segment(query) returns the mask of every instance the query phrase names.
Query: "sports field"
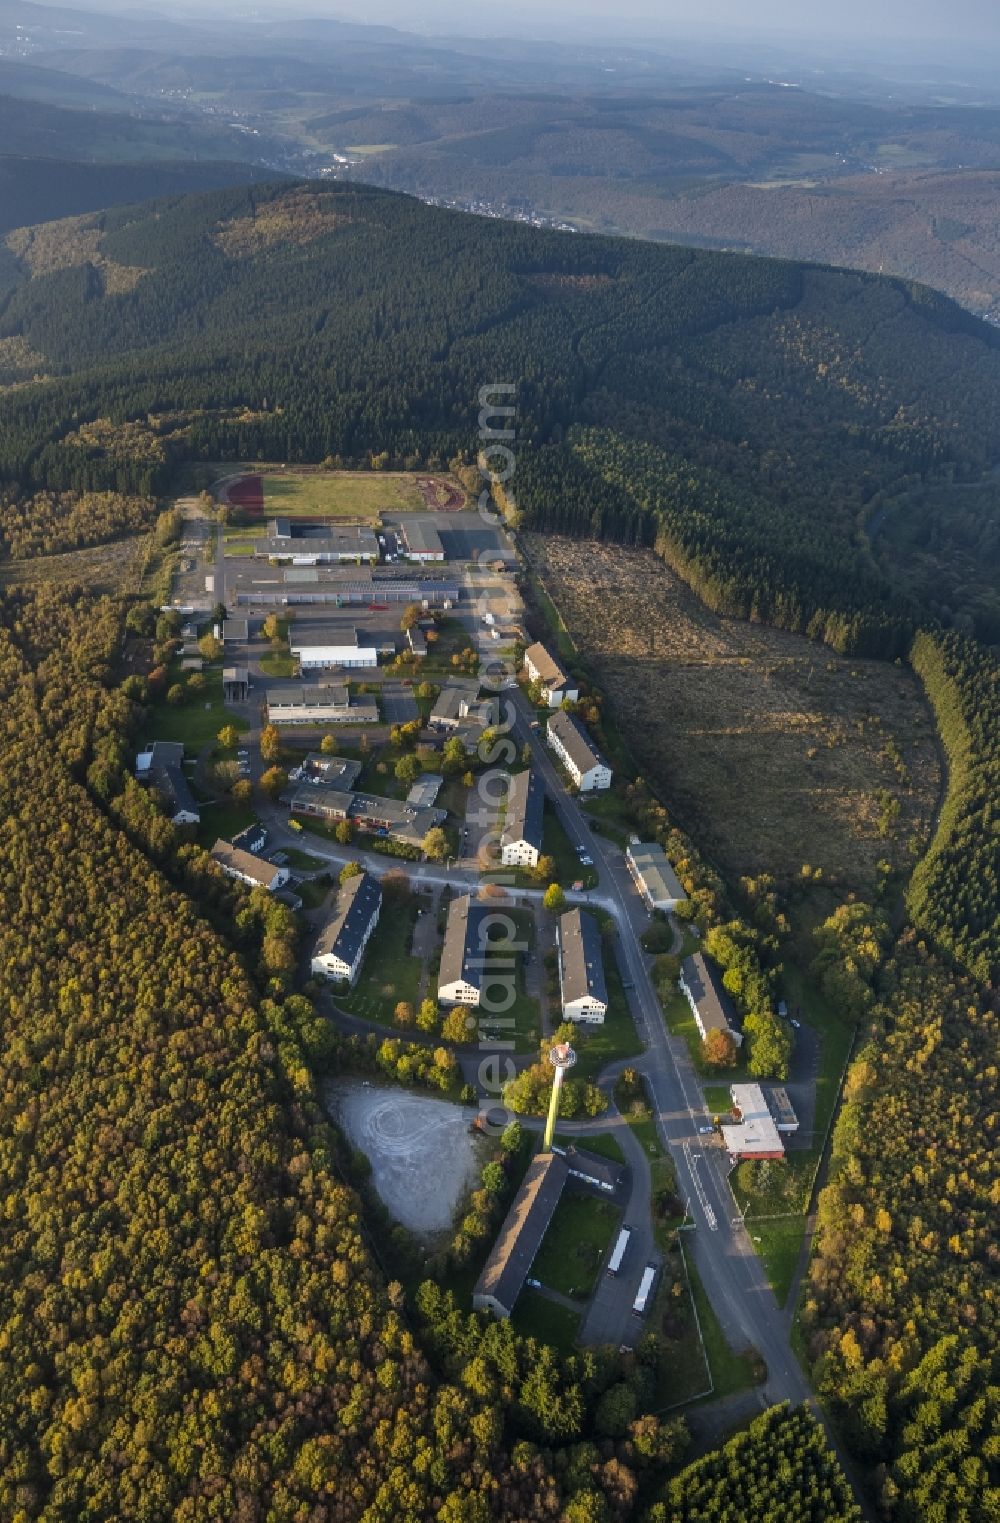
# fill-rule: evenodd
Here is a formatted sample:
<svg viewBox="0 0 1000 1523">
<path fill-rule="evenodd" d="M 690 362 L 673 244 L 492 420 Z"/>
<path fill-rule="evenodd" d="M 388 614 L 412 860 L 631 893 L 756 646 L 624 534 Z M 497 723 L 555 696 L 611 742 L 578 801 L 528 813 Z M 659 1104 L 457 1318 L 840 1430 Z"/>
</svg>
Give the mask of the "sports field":
<svg viewBox="0 0 1000 1523">
<path fill-rule="evenodd" d="M 397 472 L 303 470 L 281 471 L 267 467 L 227 481 L 220 494 L 250 517 L 282 515 L 296 517 L 338 518 L 375 523 L 381 512 L 396 514 L 406 511 L 457 511 L 465 506 L 465 494 L 450 476 Z"/>
</svg>

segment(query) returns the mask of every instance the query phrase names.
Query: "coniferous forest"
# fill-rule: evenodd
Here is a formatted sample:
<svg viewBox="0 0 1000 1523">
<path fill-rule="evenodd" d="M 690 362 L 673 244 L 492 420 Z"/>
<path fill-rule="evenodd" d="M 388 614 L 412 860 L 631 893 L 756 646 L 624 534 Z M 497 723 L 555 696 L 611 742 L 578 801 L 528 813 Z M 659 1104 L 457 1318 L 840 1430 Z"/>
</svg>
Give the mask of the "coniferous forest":
<svg viewBox="0 0 1000 1523">
<path fill-rule="evenodd" d="M 929 852 L 915 868 L 895 942 L 872 977 L 873 999 L 848 1077 L 802 1312 L 811 1370 L 888 1523 L 983 1523 L 995 1517 L 996 1319 L 996 994 L 1000 972 L 1000 673 L 993 648 L 1000 621 L 992 521 L 980 518 L 979 569 L 947 607 L 926 608 L 879 548 L 881 508 L 925 514 L 1000 460 L 1000 352 L 995 335 L 941 297 L 903 282 L 768 261 L 556 234 L 441 212 L 384 192 L 316 186 L 229 190 L 105 214 L 0 251 L 0 557 L 18 559 L 96 543 L 151 522 L 180 462 L 248 458 L 412 465 L 475 461 L 481 386 L 515 382 L 517 473 L 506 494 L 515 523 L 655 547 L 714 609 L 795 629 L 840 650 L 910 661 L 925 686 L 948 762 L 948 787 Z M 840 1473 L 805 1414 L 772 1414 L 743 1438 L 666 1479 L 684 1450 L 683 1428 L 649 1416 L 608 1424 L 621 1371 L 589 1351 L 564 1362 L 506 1329 L 483 1328 L 436 1285 L 424 1286 L 414 1306 L 378 1268 L 313 1083 L 327 1040 L 309 1002 L 294 992 L 294 924 L 277 906 L 232 897 L 128 777 L 147 693 L 117 665 L 127 601 L 11 588 L 0 595 L 0 999 L 4 1224 L 0 1231 L 0 1516 L 36 1519 L 511 1520 L 611 1523 L 723 1517 L 854 1518 Z"/>
</svg>

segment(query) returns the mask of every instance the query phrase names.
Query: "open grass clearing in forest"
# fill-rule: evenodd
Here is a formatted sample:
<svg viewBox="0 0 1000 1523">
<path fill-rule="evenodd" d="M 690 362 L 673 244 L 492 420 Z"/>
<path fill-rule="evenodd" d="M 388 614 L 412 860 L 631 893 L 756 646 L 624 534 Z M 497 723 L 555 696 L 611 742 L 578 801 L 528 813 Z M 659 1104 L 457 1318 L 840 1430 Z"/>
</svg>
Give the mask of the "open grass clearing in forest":
<svg viewBox="0 0 1000 1523">
<path fill-rule="evenodd" d="M 178 683 L 184 688 L 183 701 L 176 705 L 168 702 L 165 696 L 158 698 L 151 711 L 150 720 L 145 733 L 147 739 L 181 741 L 192 756 L 206 747 L 214 747 L 219 731 L 229 723 L 242 733 L 249 728 L 246 719 L 227 708 L 223 700 L 222 669 L 221 664 L 204 667 L 201 674 L 205 680 L 204 687 L 197 691 L 186 688 L 187 674 L 180 669 L 179 661 L 174 659 L 169 670 L 167 689 Z"/>
<path fill-rule="evenodd" d="M 804 864 L 864 894 L 874 889 L 880 859 L 907 871 L 912 838 L 923 845 L 941 781 L 932 719 L 913 673 L 890 663 L 842 657 L 800 636 L 712 614 L 654 552 L 532 534 L 528 551 L 646 775 L 669 802 L 679 821 L 731 878 L 770 872 L 779 882 L 797 879 Z"/>
<path fill-rule="evenodd" d="M 13 560 L 0 560 L 0 586 L 17 585 L 33 588 L 70 585 L 81 586 L 91 594 L 107 593 L 115 595 L 138 592 L 150 551 L 150 535 L 142 534 L 111 541 L 95 546 L 49 555 Z"/>
<path fill-rule="evenodd" d="M 265 517 L 276 515 L 297 517 L 340 518 L 377 523 L 381 512 L 395 513 L 425 508 L 417 483 L 418 477 L 412 473 L 329 471 L 318 469 L 314 471 L 262 472 Z"/>
</svg>

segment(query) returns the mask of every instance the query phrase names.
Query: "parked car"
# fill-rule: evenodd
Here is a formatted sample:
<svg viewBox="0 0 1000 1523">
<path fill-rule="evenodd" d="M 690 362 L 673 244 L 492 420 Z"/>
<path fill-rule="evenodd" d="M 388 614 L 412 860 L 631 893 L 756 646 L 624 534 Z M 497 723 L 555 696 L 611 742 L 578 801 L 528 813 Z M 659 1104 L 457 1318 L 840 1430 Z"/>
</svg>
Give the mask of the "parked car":
<svg viewBox="0 0 1000 1523">
<path fill-rule="evenodd" d="M 700 1135 L 710 1134 L 714 1132 L 714 1126 L 707 1124 L 699 1126 L 698 1130 Z"/>
<path fill-rule="evenodd" d="M 799 1020 L 792 1018 L 790 1023 L 795 1030 L 801 1029 L 801 1023 Z"/>
</svg>

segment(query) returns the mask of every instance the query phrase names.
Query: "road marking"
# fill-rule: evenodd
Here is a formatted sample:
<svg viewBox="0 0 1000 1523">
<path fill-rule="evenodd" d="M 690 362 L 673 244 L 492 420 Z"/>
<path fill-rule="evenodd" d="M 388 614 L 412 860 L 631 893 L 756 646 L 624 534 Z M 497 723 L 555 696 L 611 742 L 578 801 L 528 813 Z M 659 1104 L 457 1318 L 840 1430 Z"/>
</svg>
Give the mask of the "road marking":
<svg viewBox="0 0 1000 1523">
<path fill-rule="evenodd" d="M 702 1207 L 710 1230 L 714 1231 L 718 1229 L 717 1219 L 713 1209 L 708 1200 L 697 1171 L 696 1165 L 703 1155 L 699 1154 L 696 1160 L 692 1155 L 689 1142 L 684 1142 L 681 1147 L 685 1158 L 698 1200 Z"/>
</svg>

